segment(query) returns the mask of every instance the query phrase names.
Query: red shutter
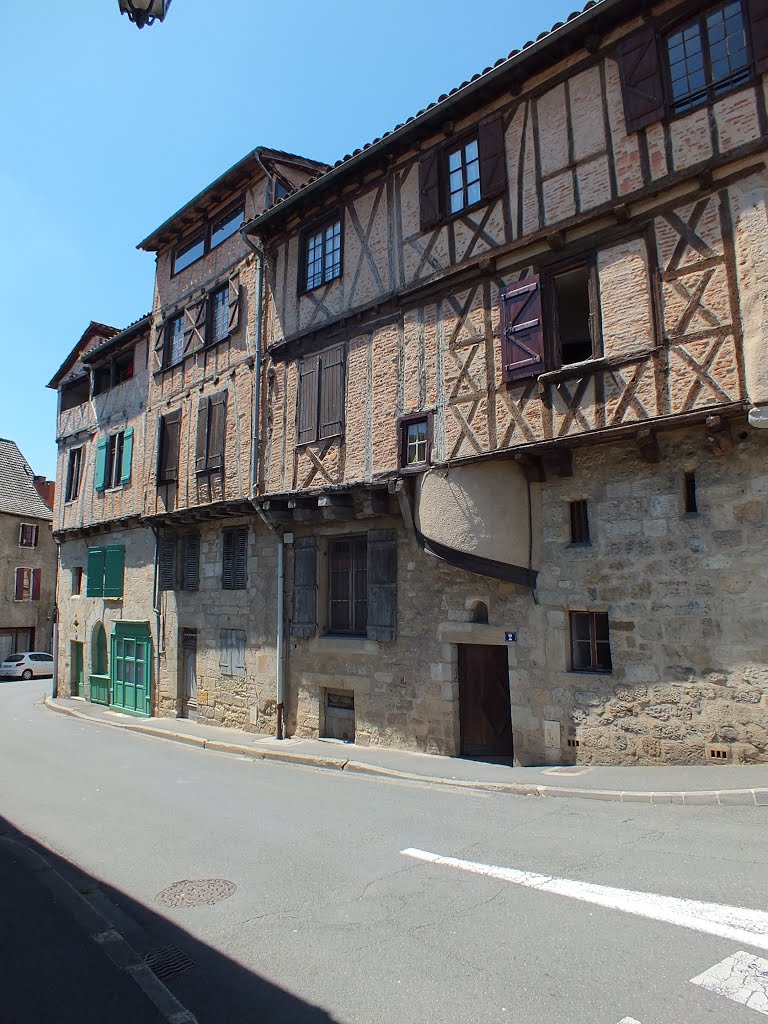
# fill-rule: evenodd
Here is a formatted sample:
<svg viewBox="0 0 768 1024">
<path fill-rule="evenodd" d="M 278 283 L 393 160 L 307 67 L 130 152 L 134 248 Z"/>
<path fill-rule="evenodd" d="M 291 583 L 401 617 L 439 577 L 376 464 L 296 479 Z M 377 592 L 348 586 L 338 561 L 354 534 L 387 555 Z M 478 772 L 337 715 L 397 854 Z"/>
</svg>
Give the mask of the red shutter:
<svg viewBox="0 0 768 1024">
<path fill-rule="evenodd" d="M 40 600 L 41 578 L 41 569 L 35 568 L 32 572 L 31 600 L 36 601 Z"/>
<path fill-rule="evenodd" d="M 24 599 L 24 579 L 25 569 L 17 567 L 15 577 L 15 586 L 14 599 L 19 601 Z"/>
<path fill-rule="evenodd" d="M 749 0 L 749 17 L 751 28 L 752 47 L 756 69 L 758 73 L 768 72 L 768 0 Z"/>
<path fill-rule="evenodd" d="M 488 198 L 504 191 L 507 179 L 503 125 L 503 119 L 501 114 L 497 114 L 485 122 L 480 124 L 478 140 L 479 144 L 480 175 L 481 191 L 483 198 Z"/>
<path fill-rule="evenodd" d="M 544 339 L 542 319 L 540 282 L 538 274 L 510 286 L 500 292 L 502 341 L 503 379 L 509 381 L 536 375 L 544 372 Z"/>
<path fill-rule="evenodd" d="M 438 149 L 434 149 L 422 154 L 419 169 L 420 217 L 420 225 L 422 230 L 426 230 L 439 222 L 441 218 L 439 184 L 439 161 L 440 153 Z"/>
<path fill-rule="evenodd" d="M 341 345 L 320 355 L 320 397 L 319 440 L 343 434 L 344 407 L 344 350 Z"/>
<path fill-rule="evenodd" d="M 300 360 L 298 368 L 298 420 L 297 443 L 302 444 L 317 440 L 319 361 L 318 355 Z"/>
<path fill-rule="evenodd" d="M 646 26 L 620 41 L 617 52 L 624 104 L 627 131 L 632 132 L 662 119 L 665 113 L 663 82 L 656 33 L 652 27 Z"/>
</svg>

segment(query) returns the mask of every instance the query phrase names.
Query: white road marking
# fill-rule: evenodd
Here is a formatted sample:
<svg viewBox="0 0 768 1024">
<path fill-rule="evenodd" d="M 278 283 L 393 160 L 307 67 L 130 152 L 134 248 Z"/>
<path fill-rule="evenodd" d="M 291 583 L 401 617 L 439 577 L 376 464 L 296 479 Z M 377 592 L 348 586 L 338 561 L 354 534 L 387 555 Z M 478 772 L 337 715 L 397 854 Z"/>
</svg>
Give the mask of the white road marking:
<svg viewBox="0 0 768 1024">
<path fill-rule="evenodd" d="M 403 855 L 427 862 L 505 881 L 541 891 L 564 896 L 643 917 L 668 923 L 768 950 L 768 913 L 751 909 L 709 903 L 611 887 L 464 860 L 411 848 L 400 851 Z"/>
<path fill-rule="evenodd" d="M 717 994 L 724 996 L 764 1015 L 768 1015 L 768 960 L 740 950 L 695 978 L 691 982 Z"/>
<path fill-rule="evenodd" d="M 641 1024 L 633 1018 L 625 1017 L 618 1024 Z"/>
</svg>

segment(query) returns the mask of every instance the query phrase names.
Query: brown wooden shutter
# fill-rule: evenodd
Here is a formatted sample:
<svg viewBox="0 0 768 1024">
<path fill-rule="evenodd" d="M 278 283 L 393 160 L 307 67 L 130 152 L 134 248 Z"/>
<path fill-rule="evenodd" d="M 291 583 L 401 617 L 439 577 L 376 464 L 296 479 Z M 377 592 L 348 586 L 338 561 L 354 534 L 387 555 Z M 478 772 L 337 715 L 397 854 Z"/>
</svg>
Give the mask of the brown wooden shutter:
<svg viewBox="0 0 768 1024">
<path fill-rule="evenodd" d="M 175 589 L 176 583 L 176 539 L 171 533 L 160 536 L 158 543 L 158 585 L 160 591 L 171 591 Z"/>
<path fill-rule="evenodd" d="M 344 407 L 344 346 L 339 346 L 320 355 L 320 389 L 319 440 L 343 434 Z"/>
<path fill-rule="evenodd" d="M 207 468 L 211 470 L 223 470 L 226 441 L 226 402 L 227 394 L 225 390 L 212 396 L 210 400 L 210 425 L 208 445 Z"/>
<path fill-rule="evenodd" d="M 298 420 L 297 443 L 302 444 L 317 440 L 319 373 L 319 356 L 312 356 L 300 360 L 298 368 Z"/>
<path fill-rule="evenodd" d="M 496 195 L 504 191 L 507 179 L 506 170 L 506 160 L 502 116 L 500 112 L 479 126 L 478 146 L 479 150 L 481 193 L 484 199 Z"/>
<path fill-rule="evenodd" d="M 435 148 L 421 155 L 419 170 L 420 218 L 421 229 L 425 230 L 437 224 L 441 218 L 440 189 L 440 176 L 439 172 L 440 162 L 440 151 Z"/>
<path fill-rule="evenodd" d="M 155 333 L 154 348 L 156 364 L 157 368 L 164 366 L 167 361 L 166 357 L 167 339 L 168 333 L 167 324 L 161 322 L 155 326 Z"/>
<path fill-rule="evenodd" d="M 187 353 L 192 348 L 196 350 L 203 348 L 206 344 L 206 339 L 208 316 L 208 297 L 204 296 L 198 302 L 191 305 L 185 309 L 185 327 L 184 352 Z"/>
<path fill-rule="evenodd" d="M 14 599 L 18 601 L 23 600 L 24 588 L 24 582 L 25 578 L 24 575 L 26 570 L 23 568 L 17 568 L 15 572 L 15 584 Z"/>
<path fill-rule="evenodd" d="M 665 111 L 662 70 L 660 65 L 656 32 L 651 26 L 645 26 L 624 39 L 618 44 L 617 53 L 621 81 L 627 131 L 632 132 L 662 119 Z"/>
<path fill-rule="evenodd" d="M 294 540 L 294 562 L 292 604 L 291 636 L 305 638 L 314 636 L 316 631 L 317 554 L 317 543 L 315 537 L 305 537 Z"/>
<path fill-rule="evenodd" d="M 181 540 L 182 562 L 182 589 L 186 591 L 196 591 L 199 587 L 199 533 L 189 533 L 183 535 Z"/>
<path fill-rule="evenodd" d="M 32 571 L 31 600 L 36 601 L 40 600 L 41 580 L 41 568 L 35 568 Z"/>
<path fill-rule="evenodd" d="M 208 396 L 199 398 L 198 405 L 195 460 L 195 467 L 196 473 L 204 473 L 208 468 L 209 409 L 210 405 Z"/>
<path fill-rule="evenodd" d="M 181 411 L 179 410 L 162 417 L 161 441 L 160 450 L 160 467 L 159 482 L 177 481 L 178 476 L 180 429 Z"/>
<path fill-rule="evenodd" d="M 228 282 L 228 298 L 229 302 L 228 321 L 228 334 L 232 334 L 238 329 L 240 317 L 240 310 L 242 303 L 242 291 L 239 279 L 239 275 L 234 275 Z"/>
<path fill-rule="evenodd" d="M 751 35 L 753 52 L 756 69 L 758 73 L 768 72 L 768 0 L 749 0 L 749 18 L 751 26 Z"/>
<path fill-rule="evenodd" d="M 510 286 L 500 292 L 502 343 L 503 379 L 509 381 L 540 374 L 544 371 L 544 337 L 542 319 L 540 279 L 537 274 Z"/>
<path fill-rule="evenodd" d="M 368 567 L 367 578 L 368 596 L 367 635 L 369 639 L 381 641 L 393 641 L 395 636 L 397 613 L 397 535 L 395 530 L 373 530 L 368 532 Z"/>
</svg>

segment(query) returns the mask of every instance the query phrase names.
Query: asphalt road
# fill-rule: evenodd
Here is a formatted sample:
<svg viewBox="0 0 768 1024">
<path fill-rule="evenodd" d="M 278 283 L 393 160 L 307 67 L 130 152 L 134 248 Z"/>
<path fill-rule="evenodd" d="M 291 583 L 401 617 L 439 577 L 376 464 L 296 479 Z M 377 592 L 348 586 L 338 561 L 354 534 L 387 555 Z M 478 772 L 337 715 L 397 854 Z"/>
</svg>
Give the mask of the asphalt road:
<svg viewBox="0 0 768 1024">
<path fill-rule="evenodd" d="M 167 983 L 203 1024 L 248 1021 L 429 1022 L 519 1022 L 523 1024 L 759 1024 L 768 1007 L 768 808 L 656 806 L 527 798 L 462 791 L 237 758 L 114 730 L 54 714 L 35 703 L 51 683 L 0 683 L 0 815 L 60 855 L 65 864 L 90 874 L 125 915 L 125 928 L 156 944 L 172 943 L 190 956 L 196 966 Z M 237 885 L 233 895 L 212 905 L 170 908 L 157 903 L 157 894 L 179 880 L 225 879 Z M 754 909 L 745 927 L 735 912 L 670 903 L 665 897 Z M 496 867 L 605 887 L 598 889 L 494 871 Z M 452 858 L 455 862 L 432 863 L 406 849 Z M 655 895 L 633 899 L 626 889 Z"/>
</svg>

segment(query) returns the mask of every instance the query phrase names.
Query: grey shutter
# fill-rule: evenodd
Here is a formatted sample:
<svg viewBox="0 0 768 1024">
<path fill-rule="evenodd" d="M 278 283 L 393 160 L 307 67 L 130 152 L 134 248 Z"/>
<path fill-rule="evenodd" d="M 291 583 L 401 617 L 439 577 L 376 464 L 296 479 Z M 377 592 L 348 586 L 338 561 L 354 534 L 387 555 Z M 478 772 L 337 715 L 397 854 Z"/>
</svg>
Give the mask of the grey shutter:
<svg viewBox="0 0 768 1024">
<path fill-rule="evenodd" d="M 507 179 L 506 166 L 505 146 L 502 115 L 500 113 L 480 124 L 478 140 L 481 192 L 483 198 L 488 198 L 496 195 L 504 191 Z"/>
<path fill-rule="evenodd" d="M 314 636 L 316 631 L 317 556 L 317 543 L 315 537 L 305 537 L 294 540 L 294 569 L 293 578 L 291 636 L 305 638 Z"/>
<path fill-rule="evenodd" d="M 397 614 L 397 535 L 395 530 L 373 530 L 368 532 L 368 604 L 367 633 L 369 640 L 392 641 L 395 637 Z"/>
<path fill-rule="evenodd" d="M 182 559 L 182 589 L 189 591 L 196 591 L 199 587 L 199 555 L 200 545 L 198 533 L 183 534 L 181 541 Z"/>
<path fill-rule="evenodd" d="M 320 355 L 320 392 L 319 439 L 340 436 L 343 432 L 344 406 L 344 349 L 342 345 Z"/>
<path fill-rule="evenodd" d="M 169 591 L 175 589 L 176 581 L 176 538 L 171 534 L 160 535 L 158 543 L 158 583 L 160 591 Z"/>
<path fill-rule="evenodd" d="M 426 230 L 439 222 L 441 218 L 439 161 L 441 152 L 436 148 L 421 155 L 419 170 L 420 215 L 420 226 L 422 230 Z"/>
<path fill-rule="evenodd" d="M 240 308 L 242 304 L 242 290 L 239 281 L 239 275 L 235 275 L 228 281 L 228 334 L 232 334 L 238 329 L 240 316 Z"/>
<path fill-rule="evenodd" d="M 231 636 L 232 631 L 227 629 L 220 630 L 220 650 L 219 663 L 220 673 L 224 675 L 232 675 Z"/>
<path fill-rule="evenodd" d="M 245 589 L 247 581 L 247 571 L 248 537 L 249 533 L 248 528 L 241 528 L 233 531 L 234 535 L 233 568 L 233 589 Z"/>
<path fill-rule="evenodd" d="M 195 468 L 197 473 L 201 473 L 206 471 L 208 467 L 208 434 L 209 412 L 209 399 L 206 397 L 201 397 L 198 402 L 198 411 L 196 441 Z"/>
<path fill-rule="evenodd" d="M 298 368 L 298 420 L 297 443 L 302 444 L 317 440 L 318 405 L 319 377 L 320 368 L 318 355 L 301 359 Z"/>
<path fill-rule="evenodd" d="M 616 54 L 619 67 L 624 105 L 627 132 L 632 132 L 663 119 L 665 111 L 663 82 L 656 33 L 653 27 L 645 26 L 620 41 Z"/>
<path fill-rule="evenodd" d="M 751 25 L 751 36 L 754 59 L 757 72 L 761 74 L 768 71 L 768 0 L 749 0 L 749 18 Z"/>
<path fill-rule="evenodd" d="M 212 396 L 210 400 L 210 427 L 209 432 L 207 469 L 212 470 L 223 470 L 226 441 L 226 402 L 227 394 L 225 390 Z"/>
<path fill-rule="evenodd" d="M 500 291 L 502 340 L 503 380 L 510 381 L 537 375 L 544 371 L 544 336 L 542 320 L 540 279 L 537 274 Z"/>
<path fill-rule="evenodd" d="M 234 536 L 236 531 L 230 529 L 223 532 L 222 589 L 234 589 L 234 553 L 235 545 Z"/>
<path fill-rule="evenodd" d="M 245 655 L 246 633 L 241 630 L 233 630 L 232 659 L 232 674 L 238 676 L 244 676 L 246 672 Z"/>
</svg>

